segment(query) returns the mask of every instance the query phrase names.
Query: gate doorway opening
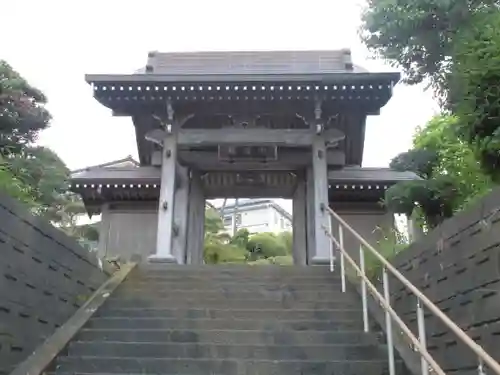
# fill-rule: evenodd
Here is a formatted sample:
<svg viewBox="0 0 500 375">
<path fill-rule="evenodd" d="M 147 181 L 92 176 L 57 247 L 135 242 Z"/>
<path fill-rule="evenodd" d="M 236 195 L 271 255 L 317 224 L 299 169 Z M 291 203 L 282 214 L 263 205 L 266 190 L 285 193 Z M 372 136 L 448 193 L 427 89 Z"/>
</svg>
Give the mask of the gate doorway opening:
<svg viewBox="0 0 500 375">
<path fill-rule="evenodd" d="M 291 201 L 283 199 L 259 198 L 246 198 L 228 199 L 206 200 L 204 243 L 203 258 L 205 264 L 235 264 L 258 265 L 293 265 L 293 245 Z"/>
</svg>

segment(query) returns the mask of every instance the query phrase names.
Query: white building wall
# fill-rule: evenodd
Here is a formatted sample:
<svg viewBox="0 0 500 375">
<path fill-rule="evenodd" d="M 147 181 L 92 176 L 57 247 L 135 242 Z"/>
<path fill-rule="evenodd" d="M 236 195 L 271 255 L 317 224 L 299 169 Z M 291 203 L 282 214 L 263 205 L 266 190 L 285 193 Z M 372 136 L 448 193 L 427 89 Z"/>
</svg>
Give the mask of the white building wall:
<svg viewBox="0 0 500 375">
<path fill-rule="evenodd" d="M 238 229 L 247 229 L 250 233 L 273 232 L 292 231 L 291 222 L 273 207 L 268 205 L 256 208 L 243 207 L 237 210 L 237 216 L 239 217 L 238 224 Z M 232 229 L 232 213 L 227 213 L 224 220 L 225 230 L 230 233 Z"/>
</svg>

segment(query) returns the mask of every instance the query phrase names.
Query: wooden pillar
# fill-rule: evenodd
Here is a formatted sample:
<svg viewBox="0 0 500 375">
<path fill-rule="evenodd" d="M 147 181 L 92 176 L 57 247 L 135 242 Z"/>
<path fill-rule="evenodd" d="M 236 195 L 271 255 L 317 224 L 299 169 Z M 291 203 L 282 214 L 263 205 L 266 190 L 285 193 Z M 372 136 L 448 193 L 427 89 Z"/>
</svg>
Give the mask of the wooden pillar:
<svg viewBox="0 0 500 375">
<path fill-rule="evenodd" d="M 314 254 L 315 246 L 315 212 L 314 179 L 312 166 L 307 168 L 306 175 L 306 222 L 306 232 L 307 256 L 308 264 L 312 263 Z"/>
<path fill-rule="evenodd" d="M 188 224 L 189 232 L 187 238 L 187 264 L 203 264 L 204 232 L 205 208 L 205 196 L 199 171 L 192 170 L 190 180 Z"/>
<path fill-rule="evenodd" d="M 173 252 L 173 231 L 175 197 L 177 157 L 177 142 L 175 133 L 168 133 L 163 140 L 163 147 L 161 169 L 161 179 L 159 199 L 157 240 L 156 245 L 156 253 L 149 257 L 150 262 L 176 262 Z"/>
<path fill-rule="evenodd" d="M 175 231 L 173 239 L 173 247 L 174 255 L 177 260 L 177 263 L 181 264 L 185 264 L 186 260 L 186 252 L 188 229 L 188 211 L 189 193 L 190 181 L 188 168 L 183 166 L 177 165 L 177 174 L 176 189 L 174 199 L 175 199 L 174 212 L 174 221 Z"/>
<path fill-rule="evenodd" d="M 322 136 L 317 136 L 313 142 L 312 153 L 312 168 L 314 199 L 314 225 L 315 231 L 314 235 L 315 239 L 314 248 L 312 251 L 312 263 L 329 263 L 329 250 L 330 240 L 324 230 L 323 226 L 329 227 L 328 212 L 323 208 L 328 207 L 328 172 L 326 154 L 326 149 L 325 138 Z"/>
<path fill-rule="evenodd" d="M 104 203 L 101 208 L 101 221 L 99 227 L 98 255 L 101 259 L 106 257 L 107 253 L 108 240 L 111 221 L 109 203 Z"/>
<path fill-rule="evenodd" d="M 292 219 L 293 231 L 293 257 L 295 265 L 307 265 L 307 252 L 306 207 L 306 181 L 305 176 L 301 175 L 298 180 L 297 186 L 293 198 L 293 215 Z"/>
</svg>

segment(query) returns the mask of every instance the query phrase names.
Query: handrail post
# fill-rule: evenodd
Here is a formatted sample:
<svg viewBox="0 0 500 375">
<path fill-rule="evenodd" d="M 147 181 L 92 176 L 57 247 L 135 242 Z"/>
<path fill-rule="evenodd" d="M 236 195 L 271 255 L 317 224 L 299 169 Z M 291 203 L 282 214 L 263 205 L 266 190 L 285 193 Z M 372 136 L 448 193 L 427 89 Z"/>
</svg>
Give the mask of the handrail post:
<svg viewBox="0 0 500 375">
<path fill-rule="evenodd" d="M 367 291 L 366 282 L 364 276 L 366 276 L 365 265 L 365 256 L 363 247 L 360 243 L 359 249 L 360 263 L 360 267 L 362 275 L 361 282 L 362 305 L 364 332 L 369 332 L 368 312 L 367 301 Z"/>
<path fill-rule="evenodd" d="M 340 249 L 343 291 L 345 290 L 345 259 L 360 277 L 363 273 L 359 266 L 347 251 L 344 252 L 343 230 L 344 228 L 382 263 L 385 273 L 390 272 L 394 278 L 400 281 L 417 299 L 418 339 L 390 305 L 387 278 L 384 282 L 384 293 L 387 297 L 383 297 L 368 278 L 364 276 L 366 285 L 370 292 L 383 306 L 385 310 L 390 316 L 391 320 L 396 323 L 410 340 L 415 349 L 420 353 L 421 361 L 421 375 L 428 375 L 431 370 L 438 375 L 447 375 L 427 350 L 426 342 L 425 319 L 424 307 L 428 309 L 436 317 L 472 351 L 477 355 L 479 362 L 476 370 L 479 375 L 485 375 L 486 369 L 495 374 L 500 375 L 500 364 L 479 345 L 473 340 L 438 307 L 368 242 L 346 222 L 343 218 L 330 208 L 326 207 L 331 216 L 339 224 L 339 241 L 329 231 L 328 234 L 336 246 Z M 389 337 L 393 336 L 392 330 Z M 385 292 L 387 287 L 387 295 Z"/>
<path fill-rule="evenodd" d="M 422 303 L 417 296 L 417 317 L 418 329 L 419 339 L 420 343 L 423 348 L 427 348 L 426 341 L 425 319 L 424 310 Z M 428 375 L 429 371 L 428 364 L 425 358 L 421 355 L 421 365 L 422 375 Z"/>
<path fill-rule="evenodd" d="M 395 369 L 394 346 L 393 339 L 392 320 L 391 316 L 388 310 L 386 308 L 385 313 L 386 332 L 387 338 L 387 346 L 389 366 L 389 375 L 395 375 Z M 383 281 L 383 286 L 384 298 L 389 306 L 390 304 L 390 297 L 389 280 L 388 273 L 386 267 L 383 267 L 383 275 L 382 273 Z"/>
<path fill-rule="evenodd" d="M 330 271 L 333 272 L 334 272 L 334 262 L 335 258 L 334 251 L 334 244 L 330 237 L 329 242 L 329 246 L 330 266 Z M 330 213 L 328 212 L 325 213 L 328 215 L 328 220 L 329 230 L 330 234 L 333 228 L 332 223 L 332 217 Z"/>
<path fill-rule="evenodd" d="M 340 256 L 341 276 L 341 284 L 342 292 L 346 292 L 346 286 L 345 267 L 345 261 L 344 257 L 343 250 L 345 250 L 344 245 L 344 241 L 343 228 L 341 223 L 339 223 L 339 248 Z"/>
<path fill-rule="evenodd" d="M 480 358 L 479 357 L 478 364 L 478 375 L 486 375 L 486 372 L 484 366 L 483 360 Z"/>
</svg>

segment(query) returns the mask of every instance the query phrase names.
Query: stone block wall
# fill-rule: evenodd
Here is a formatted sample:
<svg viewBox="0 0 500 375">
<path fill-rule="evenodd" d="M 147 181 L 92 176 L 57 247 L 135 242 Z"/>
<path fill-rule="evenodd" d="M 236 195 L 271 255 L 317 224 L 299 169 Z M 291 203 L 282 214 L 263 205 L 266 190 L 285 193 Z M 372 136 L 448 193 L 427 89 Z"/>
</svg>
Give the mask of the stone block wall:
<svg viewBox="0 0 500 375">
<path fill-rule="evenodd" d="M 89 252 L 72 239 L 46 221 L 34 216 L 23 206 L 0 192 L 0 374 L 8 374 L 14 366 L 26 359 L 36 348 L 70 317 L 99 287 L 108 278 L 109 274 L 101 270 L 96 255 Z"/>
<path fill-rule="evenodd" d="M 393 263 L 400 271 L 474 340 L 499 362 L 500 359 L 500 189 L 497 189 L 474 206 L 450 219 L 395 257 Z M 474 371 L 478 364 L 476 356 L 438 319 L 428 312 L 425 319 L 427 331 L 428 348 L 430 352 L 447 373 L 462 374 Z M 413 332 L 417 334 L 416 305 L 415 297 L 397 280 L 390 278 L 392 304 Z"/>
</svg>

